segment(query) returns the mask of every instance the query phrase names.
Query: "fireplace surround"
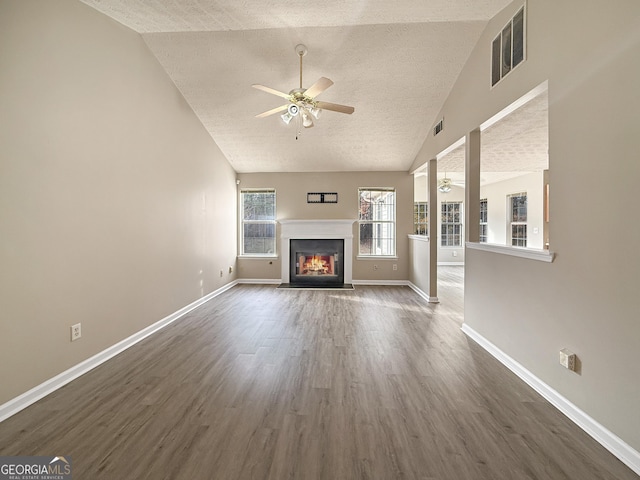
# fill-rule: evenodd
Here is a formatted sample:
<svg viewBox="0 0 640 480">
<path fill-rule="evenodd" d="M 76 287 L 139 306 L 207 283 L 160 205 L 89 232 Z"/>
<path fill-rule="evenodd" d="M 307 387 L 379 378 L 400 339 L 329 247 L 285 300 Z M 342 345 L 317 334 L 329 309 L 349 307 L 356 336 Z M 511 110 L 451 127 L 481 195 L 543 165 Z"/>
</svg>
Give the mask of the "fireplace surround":
<svg viewBox="0 0 640 480">
<path fill-rule="evenodd" d="M 352 283 L 353 229 L 354 220 L 346 219 L 320 220 L 281 220 L 281 280 L 283 284 L 293 284 L 325 286 L 333 284 L 337 286 Z M 307 272 L 301 280 L 295 271 L 300 269 L 300 256 L 304 256 L 302 268 L 304 272 L 304 263 L 311 264 L 307 266 Z M 340 241 L 333 243 L 328 243 L 330 249 L 326 250 L 322 240 Z M 319 242 L 309 242 L 295 243 L 302 240 L 321 241 Z M 341 279 L 328 277 L 335 274 L 337 277 L 341 275 Z M 333 255 L 333 267 L 330 260 Z M 328 274 L 331 269 L 334 274 Z M 306 258 L 315 256 L 320 258 Z M 342 254 L 339 252 L 342 245 Z"/>
<path fill-rule="evenodd" d="M 289 260 L 290 278 L 289 283 L 293 285 L 310 286 L 344 286 L 344 239 L 290 239 L 290 255 Z"/>
</svg>

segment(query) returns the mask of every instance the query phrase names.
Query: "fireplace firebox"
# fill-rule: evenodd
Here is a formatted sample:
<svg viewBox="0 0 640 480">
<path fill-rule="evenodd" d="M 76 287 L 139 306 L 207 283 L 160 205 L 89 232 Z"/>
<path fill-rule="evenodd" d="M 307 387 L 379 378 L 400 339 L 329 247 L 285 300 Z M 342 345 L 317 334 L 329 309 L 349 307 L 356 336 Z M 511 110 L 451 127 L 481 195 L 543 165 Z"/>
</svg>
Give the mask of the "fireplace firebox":
<svg viewBox="0 0 640 480">
<path fill-rule="evenodd" d="M 344 285 L 344 239 L 290 239 L 290 284 L 306 286 L 339 286 Z"/>
</svg>

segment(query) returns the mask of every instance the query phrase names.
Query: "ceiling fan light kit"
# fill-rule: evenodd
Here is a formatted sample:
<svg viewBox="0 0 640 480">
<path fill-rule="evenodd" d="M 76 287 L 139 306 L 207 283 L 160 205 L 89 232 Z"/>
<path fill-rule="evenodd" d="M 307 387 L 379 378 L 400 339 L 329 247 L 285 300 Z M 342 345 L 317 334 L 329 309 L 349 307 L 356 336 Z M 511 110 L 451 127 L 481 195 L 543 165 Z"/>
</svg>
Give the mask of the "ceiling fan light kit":
<svg viewBox="0 0 640 480">
<path fill-rule="evenodd" d="M 452 187 L 452 183 L 451 179 L 445 177 L 438 182 L 438 190 L 443 193 L 448 193 L 451 191 Z"/>
<path fill-rule="evenodd" d="M 322 110 L 328 110 L 343 113 L 350 114 L 355 111 L 354 107 L 324 102 L 317 101 L 316 97 L 330 87 L 333 83 L 329 78 L 322 77 L 310 87 L 307 89 L 302 88 L 302 57 L 306 55 L 308 51 L 305 45 L 299 44 L 294 48 L 300 60 L 300 87 L 292 90 L 287 94 L 263 85 L 255 84 L 251 86 L 257 89 L 287 99 L 289 103 L 262 113 L 257 115 L 256 118 L 261 118 L 287 110 L 281 116 L 284 123 L 288 125 L 294 117 L 298 117 L 298 132 L 295 139 L 297 139 L 302 127 L 306 128 L 310 128 L 314 126 L 313 119 L 318 119 Z"/>
</svg>

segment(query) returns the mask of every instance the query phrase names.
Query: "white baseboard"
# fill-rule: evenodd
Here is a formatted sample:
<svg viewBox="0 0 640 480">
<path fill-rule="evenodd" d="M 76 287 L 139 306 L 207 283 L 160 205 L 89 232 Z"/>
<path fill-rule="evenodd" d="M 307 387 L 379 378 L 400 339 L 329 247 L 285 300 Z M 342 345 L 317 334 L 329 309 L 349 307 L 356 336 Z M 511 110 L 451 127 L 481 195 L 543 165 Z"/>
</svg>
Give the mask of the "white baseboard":
<svg viewBox="0 0 640 480">
<path fill-rule="evenodd" d="M 236 285 L 238 281 L 233 281 L 197 300 L 129 337 L 61 373 L 0 406 L 0 422 L 1 422 L 70 382 L 93 369 L 154 333 L 180 318 L 189 312 Z"/>
<path fill-rule="evenodd" d="M 464 266 L 464 262 L 437 262 L 437 266 Z"/>
<path fill-rule="evenodd" d="M 239 284 L 280 284 L 283 282 L 279 279 L 238 279 L 237 282 Z"/>
<path fill-rule="evenodd" d="M 406 280 L 357 280 L 356 279 L 352 280 L 352 285 L 361 285 L 382 286 L 408 286 L 409 282 Z"/>
<path fill-rule="evenodd" d="M 431 303 L 439 303 L 439 301 L 438 297 L 432 297 L 427 294 L 414 284 L 410 282 L 409 281 L 408 286 L 428 302 Z"/>
<path fill-rule="evenodd" d="M 588 415 L 501 350 L 473 329 L 466 324 L 462 324 L 462 331 L 541 395 L 616 457 L 640 476 L 640 453 L 634 449 L 612 432 Z"/>
</svg>

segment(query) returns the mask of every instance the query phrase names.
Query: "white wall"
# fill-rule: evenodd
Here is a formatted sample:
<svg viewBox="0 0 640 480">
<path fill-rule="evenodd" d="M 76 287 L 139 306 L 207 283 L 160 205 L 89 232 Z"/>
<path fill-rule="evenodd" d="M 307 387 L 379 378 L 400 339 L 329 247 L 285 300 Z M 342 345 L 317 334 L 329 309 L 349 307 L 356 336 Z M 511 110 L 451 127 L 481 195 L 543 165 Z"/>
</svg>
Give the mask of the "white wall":
<svg viewBox="0 0 640 480">
<path fill-rule="evenodd" d="M 633 0 L 610 2 L 574 0 L 528 0 L 527 5 L 527 59 L 492 90 L 489 84 L 490 48 L 491 40 L 523 3 L 515 1 L 491 21 L 476 46 L 437 118 L 447 117 L 447 128 L 436 138 L 429 136 L 411 170 L 417 169 L 449 145 L 546 80 L 549 86 L 549 120 L 550 234 L 552 250 L 557 254 L 553 264 L 469 249 L 465 261 L 465 323 L 638 452 L 640 448 L 640 417 L 637 412 L 640 401 L 640 336 L 638 280 L 640 269 L 640 222 L 630 221 L 638 204 L 637 187 L 640 171 L 637 146 L 640 130 L 640 2 Z M 558 365 L 558 351 L 566 347 L 578 354 L 579 370 L 573 373 Z"/>
<path fill-rule="evenodd" d="M 0 403 L 5 402 L 172 313 L 233 279 L 227 268 L 235 264 L 236 246 L 235 173 L 139 35 L 76 0 L 41 1 L 19 0 L 0 2 L 0 293 Z M 82 339 L 70 343 L 70 325 L 82 322 Z"/>
<path fill-rule="evenodd" d="M 467 207 L 464 205 L 465 195 L 464 188 L 454 185 L 449 193 L 438 192 L 438 229 L 437 234 L 432 238 L 437 242 L 438 248 L 438 264 L 464 264 L 464 257 L 465 251 L 464 246 L 466 240 L 464 234 L 464 209 Z M 442 221 L 441 208 L 442 202 L 457 202 L 459 201 L 463 203 L 461 212 L 462 230 L 462 241 L 460 247 L 443 247 L 441 244 L 441 219 Z"/>
<path fill-rule="evenodd" d="M 487 243 L 494 243 L 504 245 L 510 245 L 508 234 L 509 230 L 508 215 L 510 214 L 507 196 L 512 194 L 527 193 L 527 248 L 544 249 L 544 210 L 543 195 L 544 191 L 543 172 L 527 174 L 508 180 L 487 185 L 480 189 L 480 198 L 487 198 L 487 238 Z"/>
<path fill-rule="evenodd" d="M 438 248 L 438 263 L 443 264 L 458 264 L 462 265 L 464 262 L 464 235 L 461 247 L 441 247 L 441 239 L 440 235 L 441 229 L 441 202 L 461 201 L 464 202 L 464 189 L 453 185 L 451 192 L 444 194 L 438 191 L 438 216 L 437 220 L 438 224 L 438 231 L 431 235 L 432 239 L 437 242 Z M 416 175 L 414 178 L 414 202 L 428 202 L 428 189 L 427 185 L 428 179 L 427 175 Z M 413 271 L 412 275 L 421 276 L 422 272 Z M 421 246 L 416 246 L 418 252 Z"/>
</svg>

